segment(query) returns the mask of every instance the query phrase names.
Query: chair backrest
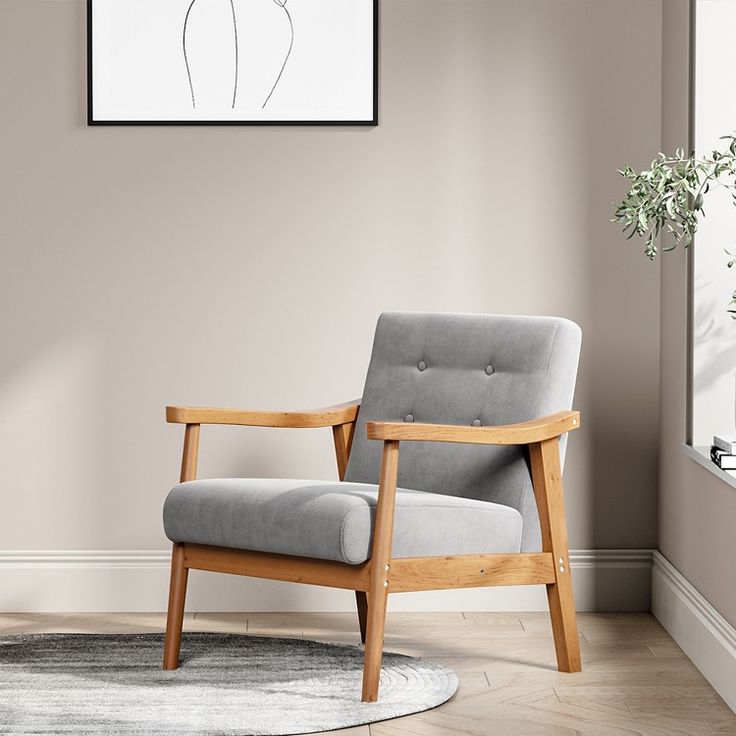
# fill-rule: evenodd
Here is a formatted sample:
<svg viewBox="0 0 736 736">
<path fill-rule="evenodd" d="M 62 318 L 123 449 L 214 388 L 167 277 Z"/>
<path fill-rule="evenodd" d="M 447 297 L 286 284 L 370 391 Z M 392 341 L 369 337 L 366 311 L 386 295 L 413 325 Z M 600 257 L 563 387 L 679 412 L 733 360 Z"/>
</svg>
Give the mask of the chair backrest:
<svg viewBox="0 0 736 736">
<path fill-rule="evenodd" d="M 352 450 L 345 480 L 378 484 L 382 442 L 366 439 L 365 422 L 372 420 L 399 421 L 483 426 L 520 422 L 571 408 L 582 335 L 577 324 L 562 318 L 459 314 L 385 313 L 379 318 Z M 401 446 L 398 482 L 400 487 L 495 502 L 516 508 L 523 516 L 522 551 L 540 550 L 540 529 L 528 464 L 528 454 L 524 448 L 438 443 L 405 442 Z"/>
</svg>

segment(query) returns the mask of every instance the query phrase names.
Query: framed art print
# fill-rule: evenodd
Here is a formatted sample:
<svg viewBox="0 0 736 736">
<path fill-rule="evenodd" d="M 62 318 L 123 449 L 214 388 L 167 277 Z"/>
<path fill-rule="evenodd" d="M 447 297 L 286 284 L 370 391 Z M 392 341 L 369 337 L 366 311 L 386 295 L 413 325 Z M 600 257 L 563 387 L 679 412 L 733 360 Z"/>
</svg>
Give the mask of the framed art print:
<svg viewBox="0 0 736 736">
<path fill-rule="evenodd" d="M 377 0 L 88 0 L 88 121 L 90 125 L 137 124 L 304 124 L 377 125 Z"/>
</svg>

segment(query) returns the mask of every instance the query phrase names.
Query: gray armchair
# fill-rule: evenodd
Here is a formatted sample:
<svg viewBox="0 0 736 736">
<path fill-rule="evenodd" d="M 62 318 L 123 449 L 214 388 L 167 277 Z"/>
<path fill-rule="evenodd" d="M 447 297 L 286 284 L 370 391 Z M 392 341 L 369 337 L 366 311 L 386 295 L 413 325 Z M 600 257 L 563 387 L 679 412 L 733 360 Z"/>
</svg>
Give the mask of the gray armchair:
<svg viewBox="0 0 736 736">
<path fill-rule="evenodd" d="M 167 421 L 186 424 L 180 485 L 171 490 L 164 505 L 164 527 L 173 547 L 164 668 L 175 669 L 178 665 L 188 569 L 192 568 L 354 589 L 365 656 L 362 699 L 369 702 L 377 700 L 388 594 L 393 592 L 523 584 L 546 584 L 559 670 L 575 673 L 581 666 L 568 554 L 561 471 L 565 434 L 579 427 L 579 413 L 570 410 L 576 377 L 581 334 L 575 323 L 559 318 L 476 315 L 386 313 L 379 320 L 362 400 L 321 410 L 282 413 L 200 408 L 167 407 Z M 240 478 L 195 480 L 201 424 L 231 424 L 278 427 L 332 427 L 340 482 Z"/>
</svg>

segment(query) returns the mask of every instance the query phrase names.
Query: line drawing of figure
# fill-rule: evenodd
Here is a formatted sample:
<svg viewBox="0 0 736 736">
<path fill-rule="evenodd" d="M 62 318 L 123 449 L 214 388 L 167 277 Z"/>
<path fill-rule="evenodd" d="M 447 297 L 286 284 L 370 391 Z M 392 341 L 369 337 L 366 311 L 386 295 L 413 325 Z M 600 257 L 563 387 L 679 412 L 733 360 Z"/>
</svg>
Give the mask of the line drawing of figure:
<svg viewBox="0 0 736 736">
<path fill-rule="evenodd" d="M 191 56 L 195 51 L 192 37 L 198 35 L 192 28 L 196 25 L 201 39 L 202 29 L 202 10 L 212 13 L 216 7 L 222 8 L 222 3 L 228 3 L 232 29 L 231 31 L 234 47 L 234 69 L 232 77 L 232 95 L 227 104 L 232 110 L 236 109 L 239 97 L 239 69 L 242 56 L 240 47 L 242 42 L 238 32 L 238 21 L 245 9 L 245 4 L 238 0 L 241 12 L 236 12 L 236 0 L 188 0 L 188 4 L 184 17 L 181 38 L 181 46 L 192 107 L 195 111 L 211 85 L 207 86 L 202 85 L 193 73 Z M 288 26 L 288 46 L 282 59 L 276 48 L 278 42 L 274 40 L 272 45 L 275 53 L 279 54 L 279 69 L 272 84 L 268 88 L 268 93 L 260 106 L 262 110 L 266 108 L 277 90 L 289 63 L 295 43 L 295 32 L 293 18 L 287 6 L 288 0 L 265 0 L 268 4 L 272 3 L 283 12 L 283 18 Z M 215 86 L 224 86 L 223 71 L 221 67 L 213 78 L 210 71 L 209 81 L 216 80 Z M 198 15 L 197 22 L 193 23 L 193 12 L 195 5 Z M 226 31 L 221 25 L 216 31 L 218 34 Z M 264 0 L 250 0 L 251 3 L 264 3 Z M 197 69 L 201 69 L 201 64 L 194 63 Z"/>
<path fill-rule="evenodd" d="M 182 48 L 184 60 L 191 98 L 192 108 L 196 109 L 197 105 L 195 92 L 187 46 L 187 36 L 189 29 L 190 16 L 194 7 L 200 0 L 191 0 L 187 9 L 184 19 L 182 31 Z M 229 4 L 232 18 L 232 23 L 234 47 L 234 67 L 231 109 L 235 109 L 237 101 L 238 89 L 239 65 L 239 50 L 238 25 L 234 0 L 226 0 Z"/>
<path fill-rule="evenodd" d="M 273 2 L 282 8 L 288 21 L 290 30 L 290 39 L 289 46 L 282 65 L 272 88 L 265 100 L 262 106 L 263 110 L 270 100 L 280 81 L 292 52 L 295 37 L 293 21 L 290 12 L 286 6 L 287 0 L 273 0 Z"/>
</svg>

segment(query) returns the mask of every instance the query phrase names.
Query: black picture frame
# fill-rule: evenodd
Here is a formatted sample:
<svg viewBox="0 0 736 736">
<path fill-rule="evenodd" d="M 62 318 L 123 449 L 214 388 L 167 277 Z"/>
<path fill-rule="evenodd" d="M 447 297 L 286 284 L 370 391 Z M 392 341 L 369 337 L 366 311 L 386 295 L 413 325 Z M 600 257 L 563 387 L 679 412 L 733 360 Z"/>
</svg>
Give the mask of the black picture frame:
<svg viewBox="0 0 736 736">
<path fill-rule="evenodd" d="M 87 0 L 86 26 L 87 32 L 87 126 L 98 126 L 250 126 L 351 126 L 374 127 L 378 125 L 378 110 L 379 102 L 378 85 L 379 63 L 379 0 L 372 0 L 373 12 L 373 41 L 372 45 L 373 59 L 372 67 L 373 79 L 372 99 L 373 115 L 371 119 L 361 120 L 97 120 L 94 116 L 93 81 L 94 77 L 93 62 L 93 0 Z"/>
</svg>

